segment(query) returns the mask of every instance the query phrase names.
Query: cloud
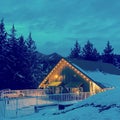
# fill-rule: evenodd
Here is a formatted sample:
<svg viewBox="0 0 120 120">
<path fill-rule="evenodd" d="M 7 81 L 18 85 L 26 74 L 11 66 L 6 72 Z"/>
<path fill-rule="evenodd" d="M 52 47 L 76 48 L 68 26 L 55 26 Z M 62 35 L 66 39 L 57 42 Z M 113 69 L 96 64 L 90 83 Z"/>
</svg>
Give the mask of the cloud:
<svg viewBox="0 0 120 120">
<path fill-rule="evenodd" d="M 119 42 L 120 34 L 119 36 L 120 26 L 120 21 L 119 23 L 120 16 L 117 11 L 120 11 L 120 4 L 119 0 L 88 0 L 53 0 L 22 0 L 18 2 L 18 0 L 11 0 L 13 1 L 3 0 L 5 1 L 1 1 L 0 14 L 0 18 L 4 17 L 5 18 L 6 26 L 8 30 L 10 29 L 12 24 L 14 23 L 18 32 L 18 34 L 22 34 L 26 36 L 28 35 L 28 32 L 32 32 L 33 37 L 36 42 L 37 45 L 39 50 L 45 52 L 43 53 L 48 53 L 52 52 L 57 51 L 62 54 L 68 54 L 68 53 L 70 49 L 73 45 L 75 40 L 79 40 L 81 44 L 84 44 L 88 39 L 94 43 L 99 49 L 103 48 L 107 40 L 110 40 L 113 45 L 115 45 L 115 46 L 118 51 L 118 44 L 115 42 Z M 50 46 L 46 48 L 45 47 L 49 42 Z"/>
</svg>

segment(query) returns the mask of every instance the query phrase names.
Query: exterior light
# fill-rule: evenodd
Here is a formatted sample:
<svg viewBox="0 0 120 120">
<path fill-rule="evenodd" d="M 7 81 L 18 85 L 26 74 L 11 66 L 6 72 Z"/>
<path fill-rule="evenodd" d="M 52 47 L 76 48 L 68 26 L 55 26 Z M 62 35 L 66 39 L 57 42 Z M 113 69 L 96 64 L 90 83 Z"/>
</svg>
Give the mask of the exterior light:
<svg viewBox="0 0 120 120">
<path fill-rule="evenodd" d="M 83 76 L 83 78 L 86 78 L 86 76 Z"/>
<path fill-rule="evenodd" d="M 76 94 L 79 94 L 79 91 L 76 91 Z"/>
<path fill-rule="evenodd" d="M 88 78 L 85 80 L 90 80 Z"/>
</svg>

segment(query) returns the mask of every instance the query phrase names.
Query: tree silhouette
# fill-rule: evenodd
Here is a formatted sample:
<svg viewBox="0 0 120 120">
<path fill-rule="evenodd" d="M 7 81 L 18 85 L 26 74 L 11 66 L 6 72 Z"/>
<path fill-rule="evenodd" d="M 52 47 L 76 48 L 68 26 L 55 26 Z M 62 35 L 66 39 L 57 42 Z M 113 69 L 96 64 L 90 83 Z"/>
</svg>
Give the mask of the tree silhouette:
<svg viewBox="0 0 120 120">
<path fill-rule="evenodd" d="M 7 33 L 5 29 L 4 20 L 3 18 L 0 23 L 0 52 L 4 52 L 4 51 L 6 47 L 5 44 L 6 46 L 7 38 Z"/>
<path fill-rule="evenodd" d="M 31 32 L 29 33 L 26 43 L 27 41 L 27 45 L 28 49 L 33 51 L 36 50 L 35 41 L 32 39 Z"/>
<path fill-rule="evenodd" d="M 17 39 L 16 34 L 16 30 L 14 24 L 12 27 L 9 34 L 5 31 L 4 23 L 2 19 L 1 21 L 0 26 L 0 63 L 0 89 L 8 88 L 13 89 L 37 88 L 39 80 L 39 79 L 41 76 L 40 72 L 41 70 L 39 61 L 37 55 L 35 43 L 33 39 L 32 40 L 31 32 L 29 35 L 26 41 L 23 36 L 18 37 Z"/>
<path fill-rule="evenodd" d="M 114 48 L 112 48 L 112 44 L 111 46 L 109 41 L 108 41 L 106 46 L 103 51 L 102 57 L 102 61 L 108 63 L 112 63 L 113 65 L 114 59 L 114 52 L 113 54 Z"/>
<path fill-rule="evenodd" d="M 7 33 L 5 29 L 5 26 L 3 18 L 0 22 L 0 80 L 1 84 L 0 82 L 0 88 L 2 88 L 2 86 L 7 86 L 5 85 L 9 82 L 6 80 L 6 75 L 7 71 L 6 66 L 7 68 L 7 62 L 6 58 L 8 49 L 7 48 Z"/>
<path fill-rule="evenodd" d="M 99 60 L 99 53 L 98 53 L 96 48 L 94 48 L 92 43 L 88 40 L 86 44 L 84 46 L 82 50 L 82 55 L 83 59 L 88 60 L 95 60 L 93 61 Z"/>
<path fill-rule="evenodd" d="M 80 51 L 81 49 L 79 44 L 77 40 L 75 44 L 74 43 L 74 47 L 75 48 L 71 49 L 70 58 L 79 58 L 80 56 Z"/>
</svg>

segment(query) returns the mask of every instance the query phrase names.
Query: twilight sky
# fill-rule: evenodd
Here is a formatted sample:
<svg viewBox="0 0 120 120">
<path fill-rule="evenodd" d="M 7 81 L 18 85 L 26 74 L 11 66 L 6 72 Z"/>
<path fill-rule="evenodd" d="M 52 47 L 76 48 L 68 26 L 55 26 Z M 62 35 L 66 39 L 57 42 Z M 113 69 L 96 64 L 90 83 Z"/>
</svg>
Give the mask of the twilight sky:
<svg viewBox="0 0 120 120">
<path fill-rule="evenodd" d="M 87 40 L 90 40 L 99 51 L 105 47 L 107 41 L 109 40 L 112 45 L 115 49 L 115 52 L 120 53 L 120 13 L 120 0 L 18 0 L 0 0 L 0 19 L 3 17 L 5 22 L 7 31 L 8 29 L 9 31 L 13 23 L 15 26 L 17 30 L 18 35 L 23 34 L 26 38 L 28 34 L 28 33 L 32 31 L 32 36 L 35 41 L 36 41 L 37 49 L 41 52 L 46 54 L 50 54 L 51 53 L 56 52 L 62 55 L 68 55 L 69 52 L 70 54 L 70 48 L 72 47 L 76 40 L 78 40 L 82 47 Z"/>
</svg>

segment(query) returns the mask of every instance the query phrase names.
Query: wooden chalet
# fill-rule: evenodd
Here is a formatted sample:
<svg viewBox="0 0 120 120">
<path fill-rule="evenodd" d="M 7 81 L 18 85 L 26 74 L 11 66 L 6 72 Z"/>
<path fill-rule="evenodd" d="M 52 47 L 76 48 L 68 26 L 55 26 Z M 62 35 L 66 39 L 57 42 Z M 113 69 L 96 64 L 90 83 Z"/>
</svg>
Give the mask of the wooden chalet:
<svg viewBox="0 0 120 120">
<path fill-rule="evenodd" d="M 41 83 L 39 86 L 39 88 L 44 88 L 42 89 L 48 88 L 50 92 L 54 94 L 63 93 L 69 93 L 67 92 L 77 93 L 77 94 L 81 92 L 90 92 L 90 94 L 96 94 L 96 93 L 104 91 L 106 87 L 100 83 L 95 81 L 91 77 L 87 75 L 85 71 L 83 70 L 78 66 L 77 65 L 62 58 L 58 63 L 47 76 Z"/>
</svg>

